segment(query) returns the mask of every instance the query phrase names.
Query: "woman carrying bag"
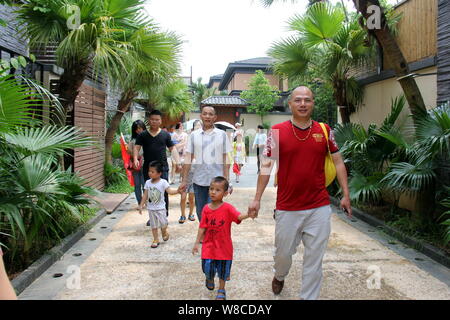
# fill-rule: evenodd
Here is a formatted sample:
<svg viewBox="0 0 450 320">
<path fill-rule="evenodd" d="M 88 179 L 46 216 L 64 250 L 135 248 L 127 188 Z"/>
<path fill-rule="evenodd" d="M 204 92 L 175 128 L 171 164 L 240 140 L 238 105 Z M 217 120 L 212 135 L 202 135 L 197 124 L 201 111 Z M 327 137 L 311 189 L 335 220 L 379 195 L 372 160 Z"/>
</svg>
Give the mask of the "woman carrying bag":
<svg viewBox="0 0 450 320">
<path fill-rule="evenodd" d="M 134 181 L 135 195 L 139 206 L 142 198 L 145 182 L 142 170 L 143 156 L 143 151 L 141 148 L 139 155 L 139 167 L 135 169 L 131 161 L 130 164 Z M 146 127 L 144 122 L 140 120 L 137 120 L 133 122 L 131 130 L 132 131 L 131 138 L 130 142 L 128 143 L 127 152 L 132 155 L 136 139 L 138 135 L 146 130 Z"/>
</svg>

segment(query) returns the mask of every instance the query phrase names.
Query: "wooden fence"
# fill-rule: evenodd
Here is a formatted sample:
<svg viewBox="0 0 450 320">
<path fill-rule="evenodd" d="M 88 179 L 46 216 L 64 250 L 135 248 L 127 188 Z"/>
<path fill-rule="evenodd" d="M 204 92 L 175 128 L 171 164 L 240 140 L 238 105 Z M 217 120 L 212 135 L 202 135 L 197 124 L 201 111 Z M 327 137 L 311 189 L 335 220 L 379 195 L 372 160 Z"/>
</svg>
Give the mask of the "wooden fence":
<svg viewBox="0 0 450 320">
<path fill-rule="evenodd" d="M 80 92 L 75 102 L 74 115 L 74 125 L 81 128 L 87 136 L 90 136 L 96 143 L 96 147 L 82 148 L 75 149 L 74 154 L 74 171 L 87 181 L 87 185 L 103 190 L 104 186 L 104 163 L 105 159 L 104 150 L 105 126 L 105 92 L 84 83 L 80 88 Z"/>
<path fill-rule="evenodd" d="M 437 28 L 438 6 L 438 0 L 409 0 L 398 5 L 395 11 L 404 15 L 398 25 L 399 34 L 396 39 L 408 63 L 419 61 L 426 58 L 435 56 L 437 53 Z M 393 68 L 385 55 L 384 57 L 385 64 L 383 69 L 388 70 Z"/>
<path fill-rule="evenodd" d="M 449 34 L 450 26 L 450 5 L 447 0 L 439 0 L 438 37 L 438 52 L 439 50 L 438 59 L 438 104 L 442 104 L 450 101 L 450 32 Z"/>
</svg>

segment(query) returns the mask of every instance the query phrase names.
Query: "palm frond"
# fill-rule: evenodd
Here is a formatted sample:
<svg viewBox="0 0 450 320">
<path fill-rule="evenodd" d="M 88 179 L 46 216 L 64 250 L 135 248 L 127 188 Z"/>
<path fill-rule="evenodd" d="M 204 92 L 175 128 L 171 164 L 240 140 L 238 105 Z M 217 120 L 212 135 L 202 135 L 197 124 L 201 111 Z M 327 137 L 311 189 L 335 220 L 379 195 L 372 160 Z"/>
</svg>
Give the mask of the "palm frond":
<svg viewBox="0 0 450 320">
<path fill-rule="evenodd" d="M 39 100 L 35 99 L 33 92 L 25 85 L 18 83 L 16 79 L 10 76 L 2 76 L 0 79 L 0 132 L 8 132 L 16 127 L 27 125 L 33 120 L 33 108 L 39 107 Z"/>
<path fill-rule="evenodd" d="M 349 187 L 351 200 L 357 203 L 373 203 L 375 204 L 380 202 L 382 198 L 383 187 L 381 183 L 384 174 L 376 173 L 370 176 L 365 176 L 359 173 L 355 173 L 350 179 L 349 183 Z"/>
<path fill-rule="evenodd" d="M 345 15 L 341 7 L 335 7 L 328 3 L 324 2 L 318 2 L 309 7 L 307 13 L 302 16 L 294 16 L 289 22 L 290 28 L 295 31 L 299 31 L 305 41 L 306 46 L 311 47 L 328 42 L 332 38 L 333 38 L 340 29 L 345 19 Z"/>
<path fill-rule="evenodd" d="M 436 178 L 433 165 L 430 161 L 422 161 L 424 162 L 415 163 L 401 162 L 392 164 L 388 172 L 382 180 L 388 188 L 401 193 L 414 194 L 430 188 L 433 184 Z"/>
<path fill-rule="evenodd" d="M 159 102 L 158 109 L 169 115 L 170 118 L 175 118 L 179 116 L 184 112 L 188 112 L 192 111 L 193 105 L 190 93 L 186 84 L 180 80 L 178 80 L 167 84 L 163 87 L 160 93 L 160 97 Z"/>
<path fill-rule="evenodd" d="M 417 120 L 416 134 L 419 140 L 421 140 L 426 145 L 430 145 L 430 151 L 436 154 L 450 154 L 450 108 L 447 104 L 442 107 L 431 111 L 430 114 L 422 118 Z"/>
<path fill-rule="evenodd" d="M 297 37 L 291 37 L 284 40 L 274 43 L 267 53 L 276 60 L 272 67 L 277 74 L 285 75 L 291 78 L 297 76 L 306 72 L 309 63 L 311 59 L 310 52 L 305 47 L 302 40 Z"/>
<path fill-rule="evenodd" d="M 79 148 L 91 146 L 93 145 L 91 138 L 83 136 L 82 132 L 79 129 L 72 127 L 45 126 L 41 128 L 24 128 L 14 133 L 6 133 L 4 136 L 6 142 L 16 147 L 26 156 L 38 153 L 45 154 L 65 154 L 67 153 L 66 149 Z"/>
</svg>

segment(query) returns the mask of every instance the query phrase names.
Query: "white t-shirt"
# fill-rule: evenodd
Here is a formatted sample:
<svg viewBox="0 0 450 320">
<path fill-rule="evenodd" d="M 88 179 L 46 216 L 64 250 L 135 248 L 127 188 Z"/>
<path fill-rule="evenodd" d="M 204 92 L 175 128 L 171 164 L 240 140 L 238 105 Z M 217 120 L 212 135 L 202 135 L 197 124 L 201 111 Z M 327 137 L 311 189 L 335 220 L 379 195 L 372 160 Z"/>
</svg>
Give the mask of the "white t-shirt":
<svg viewBox="0 0 450 320">
<path fill-rule="evenodd" d="M 148 194 L 149 200 L 147 206 L 148 210 L 161 210 L 165 209 L 165 203 L 164 194 L 165 190 L 170 186 L 167 180 L 161 178 L 157 183 L 152 183 L 151 179 L 147 180 L 144 186 L 144 190 L 148 190 Z"/>
</svg>

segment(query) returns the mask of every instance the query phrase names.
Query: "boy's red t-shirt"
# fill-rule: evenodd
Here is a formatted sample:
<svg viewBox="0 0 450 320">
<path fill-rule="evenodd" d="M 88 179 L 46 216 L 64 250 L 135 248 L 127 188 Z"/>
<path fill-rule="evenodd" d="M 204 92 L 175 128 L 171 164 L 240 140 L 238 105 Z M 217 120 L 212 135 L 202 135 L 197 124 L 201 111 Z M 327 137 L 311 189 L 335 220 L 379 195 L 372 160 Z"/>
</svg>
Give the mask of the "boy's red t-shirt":
<svg viewBox="0 0 450 320">
<path fill-rule="evenodd" d="M 264 155 L 277 161 L 278 169 L 278 184 L 276 210 L 293 211 L 301 211 L 316 208 L 330 204 L 329 196 L 325 186 L 325 174 L 324 170 L 325 158 L 329 149 L 332 154 L 339 151 L 338 147 L 334 138 L 333 132 L 328 125 L 325 125 L 329 138 L 328 143 L 319 122 L 313 121 L 311 129 L 302 130 L 293 125 L 290 120 L 273 126 L 268 136 Z M 301 142 L 299 139 L 305 139 Z"/>
<path fill-rule="evenodd" d="M 240 214 L 231 204 L 224 202 L 219 208 L 212 210 L 209 205 L 205 205 L 202 211 L 202 218 L 200 224 L 200 228 L 205 228 L 206 230 L 202 245 L 202 252 L 201 259 L 227 260 L 233 260 L 233 248 L 231 236 L 231 223 L 234 222 L 240 224 L 241 222 L 238 218 Z"/>
</svg>

